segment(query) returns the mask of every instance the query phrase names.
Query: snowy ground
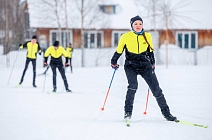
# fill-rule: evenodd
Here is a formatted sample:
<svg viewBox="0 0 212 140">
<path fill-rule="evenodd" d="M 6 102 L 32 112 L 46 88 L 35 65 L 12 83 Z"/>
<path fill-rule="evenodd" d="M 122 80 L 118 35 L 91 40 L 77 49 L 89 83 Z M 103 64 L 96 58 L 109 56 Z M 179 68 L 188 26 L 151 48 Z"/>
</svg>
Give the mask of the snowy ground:
<svg viewBox="0 0 212 140">
<path fill-rule="evenodd" d="M 0 84 L 0 139 L 3 140 L 142 140 L 212 140 L 212 86 L 212 74 L 211 72 L 212 66 L 203 66 L 199 67 L 193 66 L 171 66 L 167 69 L 163 66 L 158 66 L 156 69 L 157 76 L 171 110 L 172 114 L 182 120 L 200 124 L 209 125 L 209 128 L 203 128 L 164 121 L 159 109 L 152 94 L 149 99 L 149 103 L 147 115 L 143 115 L 148 87 L 141 77 L 139 77 L 139 88 L 135 98 L 134 109 L 132 118 L 131 127 L 126 127 L 123 117 L 124 112 L 123 109 L 127 84 L 124 71 L 122 67 L 116 72 L 106 104 L 104 112 L 100 110 L 103 104 L 113 72 L 110 67 L 86 68 L 75 68 L 73 75 L 67 70 L 66 74 L 68 79 L 69 85 L 73 93 L 68 93 L 64 92 L 63 84 L 60 74 L 57 75 L 58 87 L 58 94 L 46 94 L 52 91 L 52 73 L 50 68 L 46 77 L 45 88 L 43 93 L 44 76 L 37 76 L 37 88 L 32 88 L 32 70 L 31 63 L 27 72 L 22 87 L 15 88 L 19 81 L 24 68 L 15 68 L 8 85 L 8 80 L 11 73 L 11 68 L 0 68 L 1 77 Z M 37 69 L 37 74 L 42 73 L 44 69 Z"/>
</svg>

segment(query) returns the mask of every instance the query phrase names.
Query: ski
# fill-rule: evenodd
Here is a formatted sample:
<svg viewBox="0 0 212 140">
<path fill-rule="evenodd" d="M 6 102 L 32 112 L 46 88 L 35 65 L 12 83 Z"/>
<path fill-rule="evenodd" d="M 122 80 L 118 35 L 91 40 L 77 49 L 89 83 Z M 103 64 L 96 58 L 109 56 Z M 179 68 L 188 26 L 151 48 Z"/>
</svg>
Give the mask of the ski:
<svg viewBox="0 0 212 140">
<path fill-rule="evenodd" d="M 175 120 L 176 123 L 183 124 L 187 125 L 200 127 L 203 128 L 207 128 L 208 126 L 209 125 L 205 125 L 193 123 L 179 120 Z"/>
<path fill-rule="evenodd" d="M 77 93 L 79 92 L 69 92 L 63 91 L 65 92 L 62 91 L 58 91 L 60 92 L 47 92 L 47 94 L 66 94 Z"/>
<path fill-rule="evenodd" d="M 37 76 L 43 76 L 47 74 L 44 73 L 39 73 L 41 74 L 37 74 Z"/>
<path fill-rule="evenodd" d="M 17 88 L 21 86 L 21 84 L 18 84 L 18 85 L 14 87 Z"/>
<path fill-rule="evenodd" d="M 130 123 L 131 123 L 129 118 L 127 118 L 125 119 L 126 123 L 126 126 L 129 127 L 130 127 Z"/>
</svg>

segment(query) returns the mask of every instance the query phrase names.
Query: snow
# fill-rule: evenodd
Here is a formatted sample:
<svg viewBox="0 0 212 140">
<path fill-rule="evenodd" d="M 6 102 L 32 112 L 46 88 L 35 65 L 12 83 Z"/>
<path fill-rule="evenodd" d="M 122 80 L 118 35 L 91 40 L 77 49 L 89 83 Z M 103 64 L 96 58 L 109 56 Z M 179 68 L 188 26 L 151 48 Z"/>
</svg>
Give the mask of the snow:
<svg viewBox="0 0 212 140">
<path fill-rule="evenodd" d="M 189 49 L 181 49 L 180 47 L 173 44 L 169 44 L 168 47 L 168 65 L 199 65 L 197 66 L 206 65 L 212 65 L 212 46 L 206 46 L 200 49 L 195 50 Z M 110 65 L 110 60 L 114 53 L 116 49 L 117 48 L 103 48 L 99 49 L 85 49 L 84 51 L 85 67 L 106 66 Z M 0 55 L 0 67 L 4 68 L 7 67 L 23 68 L 25 64 L 27 50 L 25 49 L 22 50 L 16 51 L 12 51 L 6 55 Z M 163 43 L 160 47 L 160 49 L 156 49 L 154 54 L 155 56 L 157 66 L 158 65 L 166 65 L 166 47 Z M 74 49 L 74 51 L 72 61 L 73 67 L 81 67 L 81 49 Z M 37 68 L 42 68 L 43 66 L 43 55 L 37 55 L 37 65 L 36 63 Z M 123 52 L 123 54 L 120 58 L 118 62 L 122 67 L 124 65 L 125 57 L 125 52 Z"/>
<path fill-rule="evenodd" d="M 165 66 L 156 66 L 156 72 L 159 82 L 172 113 L 182 120 L 200 124 L 209 125 L 209 128 L 203 128 L 164 121 L 154 97 L 150 93 L 147 115 L 143 115 L 148 87 L 142 78 L 138 76 L 139 88 L 136 94 L 132 119 L 131 127 L 126 127 L 123 117 L 124 112 L 123 108 L 127 86 L 127 82 L 122 65 L 115 74 L 105 106 L 104 111 L 101 111 L 106 94 L 114 71 L 109 66 L 105 67 L 77 68 L 73 67 L 73 73 L 70 73 L 69 67 L 66 71 L 66 75 L 68 80 L 69 86 L 73 93 L 67 93 L 64 91 L 62 79 L 59 73 L 57 76 L 58 94 L 46 94 L 52 91 L 52 73 L 50 68 L 46 76 L 45 86 L 43 91 L 45 76 L 37 76 L 36 81 L 38 88 L 32 88 L 32 67 L 30 63 L 23 84 L 19 88 L 15 88 L 21 77 L 23 68 L 15 67 L 12 72 L 12 68 L 0 68 L 1 77 L 0 84 L 0 136 L 1 140 L 101 140 L 139 140 L 143 139 L 154 140 L 164 140 L 168 139 L 175 140 L 186 140 L 190 139 L 195 140 L 212 140 L 212 132 L 212 104 L 211 100 L 212 96 L 211 92 L 212 88 L 211 84 L 212 80 L 211 66 L 169 66 L 167 70 Z M 37 68 L 37 74 L 44 72 L 45 68 Z M 8 80 L 10 76 L 10 74 L 12 79 Z"/>
</svg>

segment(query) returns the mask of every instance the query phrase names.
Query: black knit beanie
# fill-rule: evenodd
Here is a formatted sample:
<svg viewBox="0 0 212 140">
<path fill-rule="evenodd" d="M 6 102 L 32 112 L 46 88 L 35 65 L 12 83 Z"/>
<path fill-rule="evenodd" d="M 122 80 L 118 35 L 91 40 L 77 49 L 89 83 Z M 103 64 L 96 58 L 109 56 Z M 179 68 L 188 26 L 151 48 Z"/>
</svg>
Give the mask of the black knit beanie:
<svg viewBox="0 0 212 140">
<path fill-rule="evenodd" d="M 59 45 L 59 41 L 55 41 L 53 44 L 53 46 L 54 46 L 58 47 Z"/>
<path fill-rule="evenodd" d="M 137 15 L 137 16 L 131 18 L 130 21 L 131 27 L 133 23 L 137 20 L 140 20 L 143 24 L 143 21 L 141 17 Z"/>
<path fill-rule="evenodd" d="M 32 39 L 37 39 L 37 37 L 38 36 L 34 35 L 33 34 Z"/>
</svg>

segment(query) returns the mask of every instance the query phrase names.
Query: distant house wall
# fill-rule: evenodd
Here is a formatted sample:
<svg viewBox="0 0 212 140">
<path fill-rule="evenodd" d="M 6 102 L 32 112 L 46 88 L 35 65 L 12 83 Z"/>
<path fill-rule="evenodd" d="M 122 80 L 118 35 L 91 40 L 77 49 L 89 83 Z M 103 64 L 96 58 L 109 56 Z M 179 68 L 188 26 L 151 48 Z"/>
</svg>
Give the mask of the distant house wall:
<svg viewBox="0 0 212 140">
<path fill-rule="evenodd" d="M 198 45 L 197 43 L 199 49 L 200 48 L 201 48 L 208 45 L 211 46 L 212 46 L 212 30 L 168 30 L 169 43 L 172 44 L 176 44 L 176 32 L 197 32 L 198 40 L 197 38 L 198 42 L 197 41 Z M 164 30 L 160 30 L 159 33 L 159 46 L 160 46 L 165 43 L 166 37 L 166 31 Z"/>
<path fill-rule="evenodd" d="M 166 38 L 166 31 L 164 30 L 160 30 L 159 33 L 159 46 L 162 46 L 160 45 L 165 44 Z M 169 43 L 171 44 L 175 44 L 175 36 L 174 38 L 175 32 L 168 30 L 168 35 Z"/>
<path fill-rule="evenodd" d="M 198 44 L 199 48 L 201 48 L 208 45 L 211 46 L 212 46 L 212 30 L 199 30 L 198 33 Z"/>
<path fill-rule="evenodd" d="M 74 48 L 80 48 L 81 46 L 80 47 L 81 41 L 81 30 L 79 29 L 73 29 L 73 44 Z"/>
<path fill-rule="evenodd" d="M 112 43 L 111 45 L 112 41 L 112 30 L 110 29 L 106 29 L 108 30 L 104 30 L 104 47 L 107 48 L 112 47 Z"/>
<path fill-rule="evenodd" d="M 198 37 L 197 38 L 197 44 L 198 48 L 202 48 L 204 46 L 208 46 L 206 45 L 212 46 L 212 30 L 173 30 L 168 30 L 169 43 L 172 44 L 177 44 L 176 41 L 176 33 L 179 32 L 188 32 L 188 33 L 192 32 L 196 32 Z M 102 47 L 105 48 L 115 47 L 117 46 L 113 46 L 113 31 L 121 31 L 125 32 L 128 30 L 120 29 L 101 29 L 97 31 L 99 31 L 103 32 L 103 42 Z M 72 30 L 73 42 L 71 42 L 75 48 L 80 48 L 81 40 L 81 30 L 79 29 L 69 29 Z M 47 43 L 47 46 L 53 45 L 50 42 L 50 31 L 53 30 L 58 30 L 54 28 L 38 28 L 37 31 L 38 39 L 40 35 L 45 35 Z M 159 46 L 160 46 L 165 43 L 166 37 L 166 31 L 164 30 L 160 30 L 158 31 L 159 35 Z M 96 30 L 94 29 L 93 29 L 94 31 Z M 64 30 L 66 29 L 61 29 Z M 91 31 L 93 30 L 88 30 Z M 86 30 L 85 31 L 86 33 Z"/>
</svg>

